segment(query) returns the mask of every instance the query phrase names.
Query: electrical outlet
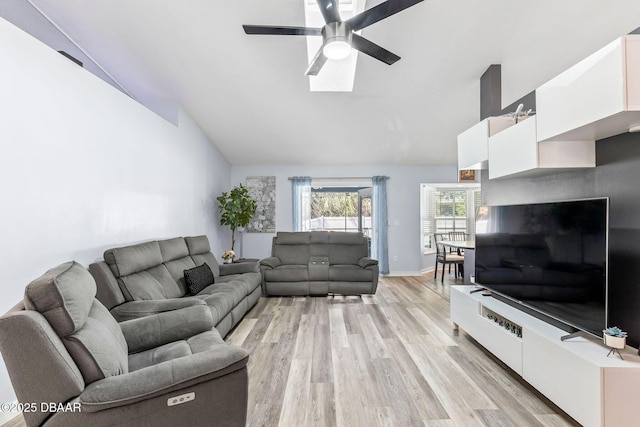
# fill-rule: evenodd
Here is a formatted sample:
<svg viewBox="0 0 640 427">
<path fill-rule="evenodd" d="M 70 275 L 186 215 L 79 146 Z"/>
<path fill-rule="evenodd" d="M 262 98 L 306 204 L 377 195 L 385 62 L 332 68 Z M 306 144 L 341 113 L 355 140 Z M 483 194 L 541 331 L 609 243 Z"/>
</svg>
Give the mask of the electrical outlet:
<svg viewBox="0 0 640 427">
<path fill-rule="evenodd" d="M 393 256 L 393 261 L 398 261 L 398 256 Z"/>
</svg>

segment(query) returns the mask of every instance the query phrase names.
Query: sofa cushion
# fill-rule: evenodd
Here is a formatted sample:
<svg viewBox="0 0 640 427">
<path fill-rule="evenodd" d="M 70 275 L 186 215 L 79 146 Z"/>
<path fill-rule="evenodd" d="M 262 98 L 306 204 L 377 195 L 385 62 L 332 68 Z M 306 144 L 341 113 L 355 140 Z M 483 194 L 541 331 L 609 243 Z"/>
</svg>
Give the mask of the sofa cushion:
<svg viewBox="0 0 640 427">
<path fill-rule="evenodd" d="M 361 233 L 349 232 L 330 232 L 328 238 L 329 236 L 329 243 L 333 245 L 358 245 L 366 247 L 367 243 L 367 239 Z"/>
<path fill-rule="evenodd" d="M 262 278 L 260 273 L 256 272 L 250 272 L 248 273 L 236 274 L 221 276 L 216 279 L 216 283 L 234 283 L 235 286 L 240 286 L 245 289 L 246 295 L 250 295 L 254 290 L 260 287 Z"/>
<path fill-rule="evenodd" d="M 164 265 L 167 269 L 169 273 L 177 285 L 182 295 L 188 294 L 188 290 L 187 286 L 185 282 L 184 274 L 184 270 L 190 269 L 202 264 L 196 264 L 190 256 L 180 258 L 165 262 L 164 261 Z"/>
<path fill-rule="evenodd" d="M 163 260 L 159 244 L 156 240 L 151 242 L 144 243 L 118 248 L 110 249 L 104 252 L 104 257 L 105 261 L 110 267 L 117 278 L 139 272 L 161 264 Z"/>
<path fill-rule="evenodd" d="M 338 264 L 350 264 L 357 265 L 360 259 L 367 256 L 368 249 L 366 244 L 331 244 L 329 248 L 329 262 L 331 265 Z"/>
<path fill-rule="evenodd" d="M 31 282 L 25 289 L 24 303 L 26 308 L 32 310 L 40 312 L 47 320 L 57 334 L 62 337 L 74 333 L 84 325 L 91 309 L 96 293 L 96 287 L 94 279 L 84 267 L 75 262 L 68 262 L 49 270 L 42 276 Z"/>
<path fill-rule="evenodd" d="M 282 245 L 309 245 L 311 242 L 311 232 L 278 232 L 275 239 L 275 244 Z"/>
<path fill-rule="evenodd" d="M 329 281 L 354 282 L 371 282 L 373 279 L 373 271 L 370 269 L 364 269 L 356 265 L 331 265 L 329 268 Z"/>
<path fill-rule="evenodd" d="M 208 286 L 214 283 L 214 276 L 209 266 L 205 263 L 200 266 L 184 270 L 184 277 L 186 285 L 191 295 L 196 295 Z"/>
<path fill-rule="evenodd" d="M 240 302 L 246 295 L 245 287 L 241 283 L 237 282 L 231 282 L 227 283 L 218 283 L 209 286 L 202 290 L 196 297 L 204 297 L 206 302 L 206 296 L 220 293 L 224 293 L 230 295 L 232 299 L 233 305 L 230 310 L 234 307 L 240 303 Z"/>
<path fill-rule="evenodd" d="M 282 265 L 274 269 L 266 270 L 264 271 L 265 279 L 266 281 L 277 282 L 294 282 L 307 281 L 309 280 L 308 265 Z"/>
<path fill-rule="evenodd" d="M 124 374 L 128 372 L 127 344 L 119 326 L 113 317 L 99 301 L 94 300 L 90 313 L 84 326 L 74 333 L 63 338 L 63 343 L 78 366 L 82 374 L 86 384 L 108 377 Z"/>
<path fill-rule="evenodd" d="M 357 264 L 360 259 L 368 256 L 368 248 L 367 239 L 360 233 L 335 232 L 328 233 L 328 244 L 318 246 L 325 246 L 326 255 L 329 257 L 329 264 Z M 314 253 L 318 253 L 321 251 L 315 248 Z"/>
<path fill-rule="evenodd" d="M 218 325 L 231 311 L 235 307 L 234 302 L 235 298 L 232 292 L 215 292 L 208 294 L 201 294 L 195 297 L 205 301 L 211 312 L 213 319 L 214 325 Z M 212 285 L 216 287 L 220 285 Z"/>
<path fill-rule="evenodd" d="M 171 298 L 178 298 L 183 296 L 185 292 L 178 285 L 164 264 L 160 264 L 143 271 L 124 276 L 119 279 L 121 286 L 125 287 L 128 292 L 134 300 L 147 300 Z"/>
<path fill-rule="evenodd" d="M 108 377 L 128 372 L 127 345 L 119 325 L 104 306 L 95 298 L 96 288 L 94 279 L 84 267 L 75 262 L 68 262 L 50 270 L 41 277 L 30 283 L 25 290 L 25 308 L 40 312 L 45 317 L 55 332 L 60 337 L 80 371 L 86 384 Z"/>
<path fill-rule="evenodd" d="M 328 231 L 314 231 L 310 233 L 310 243 L 313 244 L 329 244 L 330 242 L 330 235 L 335 233 Z"/>
<path fill-rule="evenodd" d="M 272 255 L 278 258 L 282 264 L 297 265 L 307 265 L 311 254 L 310 246 L 312 233 L 308 232 L 278 232 L 273 241 Z"/>
<path fill-rule="evenodd" d="M 190 255 L 206 253 L 211 251 L 210 245 L 207 237 L 203 235 L 199 236 L 195 236 L 185 237 L 185 241 L 187 245 Z"/>
<path fill-rule="evenodd" d="M 158 241 L 159 246 L 161 253 L 163 262 L 166 262 L 189 256 L 188 248 L 185 239 L 181 237 L 176 238 Z"/>
<path fill-rule="evenodd" d="M 230 284 L 235 287 L 239 288 L 244 295 L 248 295 L 255 288 L 252 280 L 247 280 L 249 279 L 244 277 L 243 278 L 244 274 L 237 274 L 239 275 L 221 276 L 216 280 L 216 284 Z M 207 293 L 207 291 L 203 290 L 203 294 Z"/>
<path fill-rule="evenodd" d="M 131 372 L 153 365 L 178 358 L 188 356 L 192 354 L 191 350 L 188 344 L 185 340 L 181 340 L 163 345 L 158 347 L 130 355 L 128 359 Z"/>
<path fill-rule="evenodd" d="M 190 255 L 196 265 L 200 265 L 204 263 L 208 264 L 216 278 L 220 275 L 219 265 L 213 254 L 212 254 L 207 236 L 203 235 L 199 236 L 185 237 L 185 241 L 187 245 Z"/>
<path fill-rule="evenodd" d="M 274 244 L 273 255 L 278 258 L 279 258 L 282 264 L 295 265 L 302 265 L 307 266 L 310 258 L 310 245 L 284 244 Z"/>
</svg>

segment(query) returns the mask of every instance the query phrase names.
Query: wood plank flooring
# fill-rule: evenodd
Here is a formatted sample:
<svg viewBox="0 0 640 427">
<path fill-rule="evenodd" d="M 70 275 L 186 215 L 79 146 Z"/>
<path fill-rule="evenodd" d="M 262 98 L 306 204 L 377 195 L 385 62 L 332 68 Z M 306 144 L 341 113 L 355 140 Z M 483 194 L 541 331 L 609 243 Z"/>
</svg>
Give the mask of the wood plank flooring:
<svg viewBox="0 0 640 427">
<path fill-rule="evenodd" d="M 449 284 L 456 284 L 456 278 L 446 276 L 444 285 L 431 274 L 418 277 L 382 277 L 376 295 L 359 297 L 311 297 L 261 298 L 259 302 L 227 338 L 228 342 L 245 347 L 251 354 L 249 365 L 249 397 L 247 425 L 259 427 L 348 426 L 360 427 L 389 426 L 463 427 L 482 426 L 570 426 L 579 425 L 524 382 L 462 331 L 455 335 L 449 316 Z M 10 422 L 11 427 L 23 427 L 25 422 L 19 417 Z"/>
<path fill-rule="evenodd" d="M 376 296 L 315 298 L 307 297 L 263 298 L 226 340 L 250 350 L 248 426 L 432 426 L 569 426 L 578 424 L 529 386 L 463 332 L 455 335 L 449 316 L 449 283 L 456 283 L 452 276 L 442 285 L 430 275 L 418 277 L 382 277 Z"/>
</svg>

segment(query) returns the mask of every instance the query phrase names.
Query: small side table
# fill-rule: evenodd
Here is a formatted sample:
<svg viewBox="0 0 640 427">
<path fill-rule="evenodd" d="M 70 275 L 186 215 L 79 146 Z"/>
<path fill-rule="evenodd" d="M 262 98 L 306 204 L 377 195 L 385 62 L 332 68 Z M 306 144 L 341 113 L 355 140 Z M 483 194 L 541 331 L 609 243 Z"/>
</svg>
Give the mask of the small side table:
<svg viewBox="0 0 640 427">
<path fill-rule="evenodd" d="M 255 262 L 259 262 L 260 260 L 261 259 L 247 258 L 239 258 L 233 260 L 233 263 L 240 263 Z"/>
</svg>

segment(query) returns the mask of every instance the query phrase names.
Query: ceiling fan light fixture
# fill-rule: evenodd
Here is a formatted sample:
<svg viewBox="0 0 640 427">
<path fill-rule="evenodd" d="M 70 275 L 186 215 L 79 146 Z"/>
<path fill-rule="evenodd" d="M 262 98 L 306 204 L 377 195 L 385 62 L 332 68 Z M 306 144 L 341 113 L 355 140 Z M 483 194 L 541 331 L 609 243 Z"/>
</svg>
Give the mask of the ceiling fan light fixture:
<svg viewBox="0 0 640 427">
<path fill-rule="evenodd" d="M 351 55 L 351 30 L 347 22 L 329 22 L 322 30 L 323 39 L 322 52 L 328 58 L 334 60 L 341 60 Z"/>
<path fill-rule="evenodd" d="M 336 38 L 328 41 L 324 43 L 323 48 L 323 54 L 328 58 L 334 60 L 340 60 L 350 56 L 351 52 L 351 46 L 348 41 Z"/>
</svg>

